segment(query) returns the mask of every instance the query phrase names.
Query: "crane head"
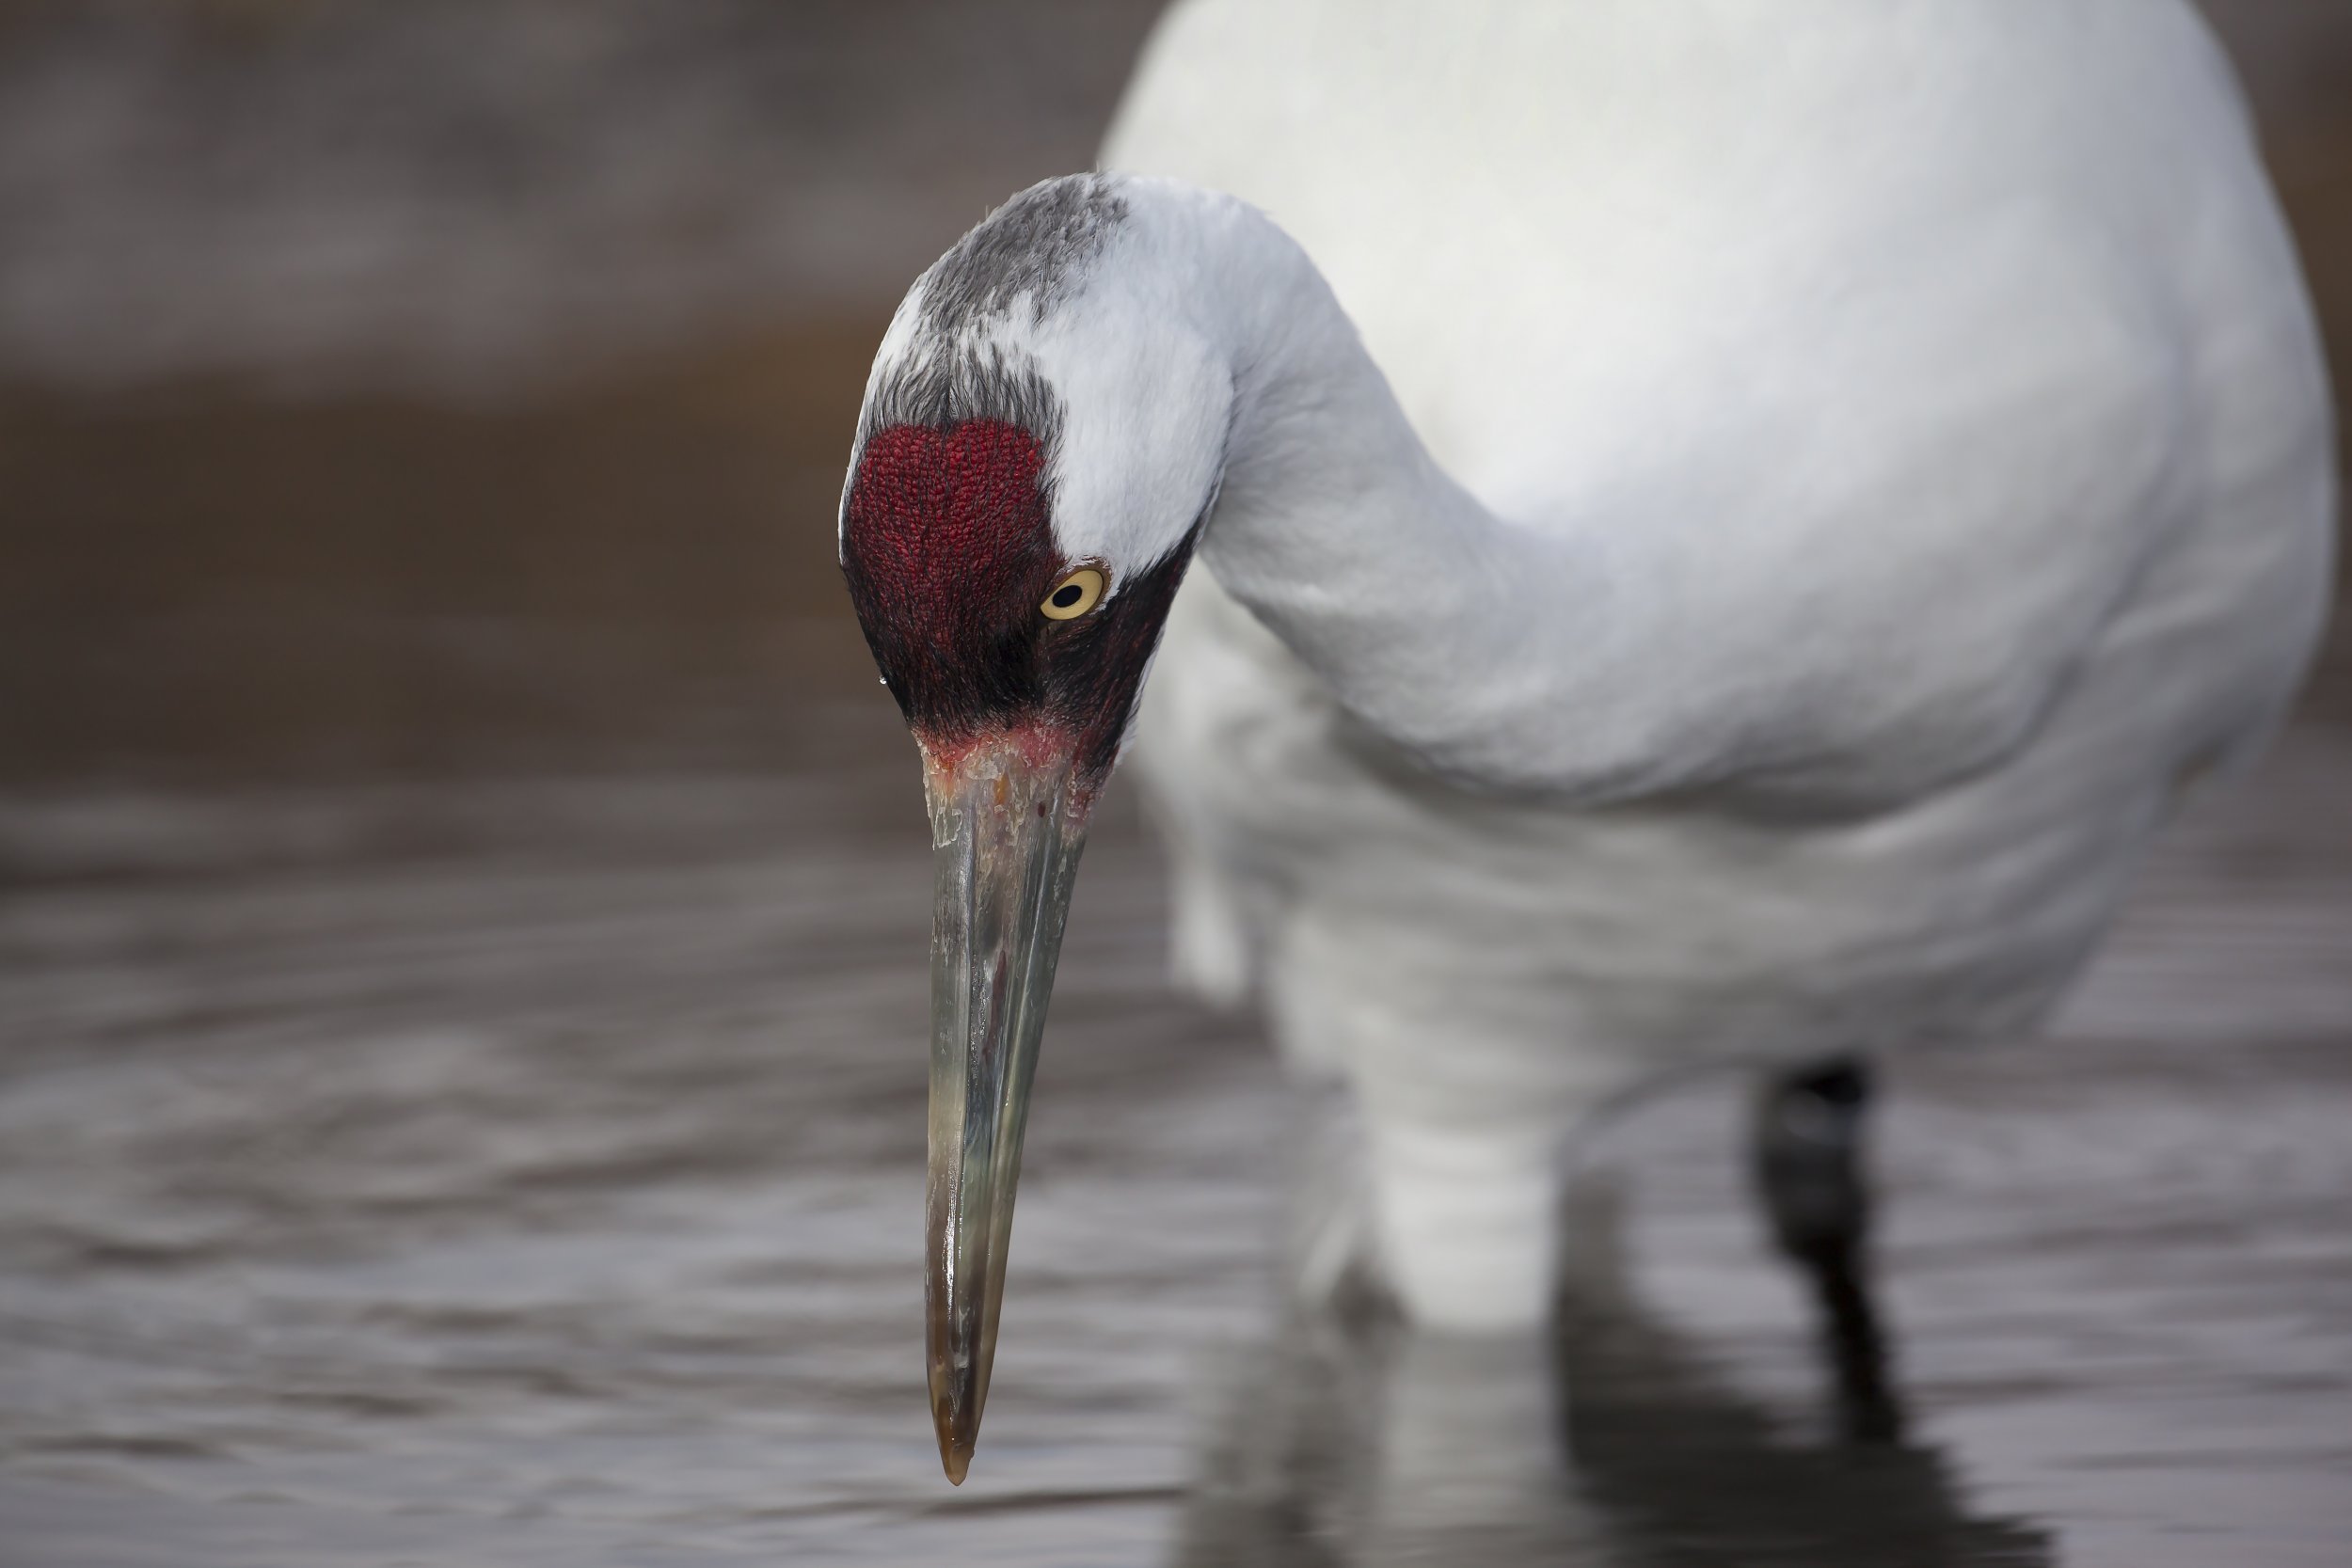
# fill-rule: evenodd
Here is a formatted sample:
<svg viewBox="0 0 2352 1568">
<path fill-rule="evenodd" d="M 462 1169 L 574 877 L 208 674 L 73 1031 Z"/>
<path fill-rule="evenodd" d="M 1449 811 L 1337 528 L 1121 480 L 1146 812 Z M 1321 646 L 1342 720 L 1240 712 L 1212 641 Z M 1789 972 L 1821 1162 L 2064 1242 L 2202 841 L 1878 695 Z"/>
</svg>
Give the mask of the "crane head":
<svg viewBox="0 0 2352 1568">
<path fill-rule="evenodd" d="M 852 603 L 881 673 L 920 747 L 931 822 L 935 874 L 926 1293 L 930 1393 L 943 1462 L 951 1481 L 963 1480 L 988 1391 L 1028 1096 L 1076 866 L 1093 803 L 1123 747 L 1146 673 L 1217 486 L 1232 409 L 1232 375 L 1196 326 L 1132 266 L 1139 244 L 1121 177 L 1091 175 L 1044 182 L 999 208 L 916 281 L 884 336 L 868 386 L 841 511 L 840 559 Z"/>
<path fill-rule="evenodd" d="M 1101 550 L 1082 556 L 1055 531 L 1047 444 L 1035 430 L 1001 418 L 876 427 L 862 439 L 844 499 L 840 556 L 850 596 L 879 668 L 919 745 L 931 822 L 935 874 L 926 1285 L 930 1393 L 944 1466 L 961 1483 L 970 1460 L 989 1385 L 1027 1101 L 1069 901 L 1092 806 L 1124 743 L 1144 677 L 1193 547 L 1202 499 L 1174 544 L 1149 561 Z"/>
</svg>

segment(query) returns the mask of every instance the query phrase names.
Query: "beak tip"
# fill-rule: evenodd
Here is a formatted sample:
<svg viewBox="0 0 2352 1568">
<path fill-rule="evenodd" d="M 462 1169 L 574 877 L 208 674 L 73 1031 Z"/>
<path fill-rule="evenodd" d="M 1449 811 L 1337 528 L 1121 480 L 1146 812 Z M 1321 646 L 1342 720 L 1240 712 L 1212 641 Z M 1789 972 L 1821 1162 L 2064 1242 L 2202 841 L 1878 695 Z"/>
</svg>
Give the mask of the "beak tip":
<svg viewBox="0 0 2352 1568">
<path fill-rule="evenodd" d="M 943 1429 L 938 1433 L 940 1455 L 944 1470 L 951 1484 L 961 1486 L 966 1478 L 976 1444 L 971 1435 L 961 1435 Z"/>
<path fill-rule="evenodd" d="M 961 1486 L 977 1447 L 977 1420 L 964 1416 L 969 1405 L 960 1405 L 952 1400 L 939 1400 L 933 1405 L 934 1431 L 944 1472 L 952 1484 Z"/>
</svg>

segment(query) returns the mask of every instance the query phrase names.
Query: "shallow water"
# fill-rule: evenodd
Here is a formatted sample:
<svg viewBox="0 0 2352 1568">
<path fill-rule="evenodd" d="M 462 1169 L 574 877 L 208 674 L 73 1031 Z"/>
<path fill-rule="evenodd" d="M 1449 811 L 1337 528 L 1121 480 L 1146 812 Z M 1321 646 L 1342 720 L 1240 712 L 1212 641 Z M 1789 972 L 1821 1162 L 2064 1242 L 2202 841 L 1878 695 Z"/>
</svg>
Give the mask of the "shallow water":
<svg viewBox="0 0 2352 1568">
<path fill-rule="evenodd" d="M 970 1483 L 941 1479 L 924 1402 L 918 1312 L 928 862 L 911 756 L 885 714 L 808 713 L 803 763 L 764 776 L 709 773 L 268 791 L 17 796 L 0 816 L 0 1563 L 153 1565 L 887 1563 L 2341 1564 L 2352 1547 L 2352 732 L 2306 725 L 2252 784 L 2177 837 L 2052 1041 L 1893 1064 L 1877 1148 L 1888 1193 L 1880 1256 L 1900 1436 L 1857 1439 L 1816 1346 L 1805 1297 L 1763 1244 L 1736 1158 L 1744 1085 L 1695 1081 L 1645 1101 L 1582 1155 L 1573 1305 L 1551 1341 L 1463 1345 L 1283 1309 L 1279 1260 L 1292 1162 L 1326 1108 L 1293 1098 L 1250 1029 L 1174 1002 L 1161 990 L 1159 873 L 1130 800 L 1110 804 L 1083 874 L 1040 1084 L 994 1394 Z"/>
</svg>

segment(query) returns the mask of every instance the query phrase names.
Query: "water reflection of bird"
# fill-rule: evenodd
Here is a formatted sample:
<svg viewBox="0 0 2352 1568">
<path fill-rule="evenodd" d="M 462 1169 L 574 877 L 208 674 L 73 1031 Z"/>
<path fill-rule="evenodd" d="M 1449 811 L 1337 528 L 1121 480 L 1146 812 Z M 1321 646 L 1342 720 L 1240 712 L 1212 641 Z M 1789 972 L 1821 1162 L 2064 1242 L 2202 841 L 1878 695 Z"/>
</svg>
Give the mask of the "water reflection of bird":
<svg viewBox="0 0 2352 1568">
<path fill-rule="evenodd" d="M 1597 1101 L 1659 1066 L 1736 1058 L 1791 1070 L 1890 1046 L 2026 1029 L 2085 959 L 2140 850 L 2190 779 L 2246 760 L 2279 721 L 2325 613 L 2332 522 L 2327 398 L 2305 293 L 2226 65 L 2187 5 L 2132 0 L 1740 7 L 1200 2 L 1174 10 L 1147 52 L 1107 150 L 1114 174 L 1049 181 L 994 213 L 920 278 L 892 323 L 870 377 L 842 510 L 842 563 L 870 646 L 923 748 L 939 866 L 929 1257 L 932 1401 L 949 1472 L 961 1475 L 986 1394 L 1027 1087 L 1083 829 L 1158 647 L 1138 747 L 1171 831 L 1181 972 L 1216 996 L 1261 986 L 1284 1052 L 1353 1085 L 1369 1132 L 1356 1247 L 1420 1321 L 1503 1330 L 1538 1318 L 1553 1274 L 1553 1146 Z M 1760 1164 L 1836 1197 L 1860 1102 L 1831 1070 L 1781 1096 Z"/>
<path fill-rule="evenodd" d="M 1204 1444 L 1173 1562 L 1311 1568 L 1394 1562 L 1609 1564 L 1787 1564 L 1816 1568 L 1980 1564 L 2032 1568 L 2053 1561 L 2048 1536 L 2025 1522 L 1971 1513 L 1947 1455 L 1918 1443 L 1803 1436 L 1804 1420 L 1740 1393 L 1637 1293 L 1619 1237 L 1615 1193 L 1597 1182 L 1581 1184 L 1569 1202 L 1567 1282 L 1554 1331 L 1470 1338 L 1403 1335 L 1376 1319 L 1349 1323 L 1327 1313 L 1289 1321 L 1279 1339 L 1242 1364 Z M 1839 1375 L 1835 1394 L 1841 1405 L 1888 1397 Z"/>
</svg>

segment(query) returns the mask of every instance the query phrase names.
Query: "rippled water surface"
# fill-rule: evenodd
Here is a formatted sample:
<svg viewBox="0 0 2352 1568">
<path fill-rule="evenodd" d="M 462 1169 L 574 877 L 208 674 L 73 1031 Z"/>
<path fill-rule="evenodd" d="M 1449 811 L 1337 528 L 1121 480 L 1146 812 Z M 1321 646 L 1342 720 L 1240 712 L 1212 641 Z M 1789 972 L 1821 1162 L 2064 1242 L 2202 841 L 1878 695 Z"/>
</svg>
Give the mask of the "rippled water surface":
<svg viewBox="0 0 2352 1568">
<path fill-rule="evenodd" d="M 956 1492 L 940 1478 L 922 1392 L 918 1270 L 929 867 L 911 757 L 883 714 L 810 713 L 805 762 L 767 776 L 675 774 L 292 792 L 18 797 L 0 815 L 9 889 L 0 920 L 0 1563 L 24 1565 L 886 1563 L 2342 1564 L 2352 1542 L 2352 734 L 2308 724 L 2252 785 L 2178 837 L 2053 1041 L 1892 1066 L 1878 1150 L 1889 1193 L 1881 1255 L 1901 1435 L 1858 1439 L 1816 1352 L 1804 1295 L 1767 1251 L 1740 1184 L 1741 1084 L 1695 1082 L 1645 1102 L 1588 1149 L 1573 1204 L 1577 1288 L 1550 1342 L 1460 1344 L 1281 1309 L 1285 1194 L 1323 1109 L 1294 1099 L 1251 1031 L 1171 1000 L 1160 987 L 1160 874 L 1130 802 L 1113 804 L 1083 874 L 1040 1085 L 994 1391 L 972 1481 Z"/>
</svg>

